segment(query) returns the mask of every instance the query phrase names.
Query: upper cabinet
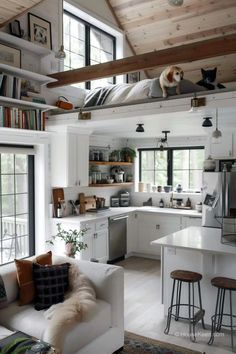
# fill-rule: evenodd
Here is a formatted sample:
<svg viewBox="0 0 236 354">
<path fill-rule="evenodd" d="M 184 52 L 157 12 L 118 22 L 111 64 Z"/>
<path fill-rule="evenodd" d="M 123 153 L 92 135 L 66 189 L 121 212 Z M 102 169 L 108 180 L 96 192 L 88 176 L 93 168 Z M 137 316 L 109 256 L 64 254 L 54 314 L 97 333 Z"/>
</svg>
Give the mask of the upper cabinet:
<svg viewBox="0 0 236 354">
<path fill-rule="evenodd" d="M 63 187 L 88 186 L 89 152 L 89 134 L 80 134 L 68 132 L 60 132 L 58 133 L 53 133 L 51 141 L 51 183 L 52 187 Z"/>
</svg>

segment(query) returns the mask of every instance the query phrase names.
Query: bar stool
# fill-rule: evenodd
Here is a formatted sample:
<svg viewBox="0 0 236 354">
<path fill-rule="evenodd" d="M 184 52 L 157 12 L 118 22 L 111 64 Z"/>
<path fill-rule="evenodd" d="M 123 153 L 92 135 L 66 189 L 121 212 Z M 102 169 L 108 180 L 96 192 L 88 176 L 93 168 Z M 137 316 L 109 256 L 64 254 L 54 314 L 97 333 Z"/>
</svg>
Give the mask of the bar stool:
<svg viewBox="0 0 236 354">
<path fill-rule="evenodd" d="M 212 322 L 211 331 L 211 335 L 210 339 L 208 343 L 210 346 L 214 340 L 214 333 L 220 331 L 222 326 L 231 329 L 231 346 L 233 351 L 236 352 L 236 348 L 234 348 L 233 334 L 233 330 L 236 326 L 236 325 L 233 325 L 233 318 L 236 318 L 236 316 L 232 314 L 232 291 L 236 291 L 236 279 L 234 279 L 223 277 L 216 277 L 211 280 L 212 285 L 218 288 L 216 301 L 215 314 L 211 318 Z M 225 292 L 228 290 L 229 292 L 229 307 L 230 313 L 224 313 Z M 230 325 L 222 323 L 224 318 L 230 318 Z"/>
<path fill-rule="evenodd" d="M 202 307 L 201 291 L 200 284 L 200 280 L 202 279 L 202 275 L 198 273 L 189 271 L 181 270 L 175 270 L 170 273 L 170 276 L 173 280 L 173 286 L 172 290 L 171 303 L 168 309 L 167 325 L 164 331 L 165 334 L 168 334 L 169 332 L 171 322 L 171 318 L 174 317 L 177 322 L 180 319 L 184 319 L 189 321 L 189 334 L 191 341 L 196 342 L 195 331 L 195 327 L 197 323 L 201 320 L 203 329 L 205 329 L 204 319 L 203 319 L 205 312 Z M 181 297 L 182 283 L 188 283 L 188 304 L 181 304 Z M 198 290 L 199 306 L 195 306 L 194 291 L 194 284 L 197 283 Z M 181 307 L 188 309 L 188 317 L 180 316 L 180 311 Z M 176 281 L 177 281 L 176 301 L 174 305 L 174 301 L 175 289 Z"/>
</svg>

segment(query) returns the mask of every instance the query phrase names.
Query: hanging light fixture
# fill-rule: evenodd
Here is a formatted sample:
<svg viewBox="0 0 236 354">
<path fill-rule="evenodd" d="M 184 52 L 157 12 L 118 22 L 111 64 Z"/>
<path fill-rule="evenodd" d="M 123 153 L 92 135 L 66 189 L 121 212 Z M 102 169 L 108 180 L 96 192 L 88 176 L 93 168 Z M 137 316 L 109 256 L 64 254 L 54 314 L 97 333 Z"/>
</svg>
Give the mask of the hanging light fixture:
<svg viewBox="0 0 236 354">
<path fill-rule="evenodd" d="M 218 128 L 218 109 L 216 109 L 216 129 L 213 131 L 212 136 L 212 143 L 215 144 L 220 143 L 221 141 L 222 133 Z"/>
<path fill-rule="evenodd" d="M 137 124 L 136 132 L 140 133 L 144 133 L 145 131 L 143 126 L 145 125 L 143 124 Z"/>
<path fill-rule="evenodd" d="M 203 120 L 202 127 L 206 128 L 211 127 L 212 127 L 212 122 L 211 121 L 212 117 L 204 117 Z"/>
<path fill-rule="evenodd" d="M 167 139 L 167 135 L 171 132 L 169 131 L 162 131 L 162 132 L 164 135 L 164 137 L 159 140 L 158 143 L 158 148 L 161 150 L 159 151 L 164 151 L 164 149 L 168 147 Z"/>
<path fill-rule="evenodd" d="M 63 24 L 63 15 L 64 11 L 63 4 L 63 0 L 61 0 L 61 44 L 59 49 L 55 54 L 55 58 L 61 60 L 65 59 L 66 58 L 66 54 L 64 50 L 63 39 L 64 35 Z"/>
</svg>

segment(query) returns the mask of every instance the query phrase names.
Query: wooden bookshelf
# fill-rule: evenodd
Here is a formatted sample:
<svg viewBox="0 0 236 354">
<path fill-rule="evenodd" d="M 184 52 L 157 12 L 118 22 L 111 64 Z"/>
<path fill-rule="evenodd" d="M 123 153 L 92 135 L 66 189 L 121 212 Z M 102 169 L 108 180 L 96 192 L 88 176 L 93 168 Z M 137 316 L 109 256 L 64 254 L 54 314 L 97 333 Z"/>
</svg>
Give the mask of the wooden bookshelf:
<svg viewBox="0 0 236 354">
<path fill-rule="evenodd" d="M 133 182 L 125 182 L 121 183 L 114 183 L 108 184 L 110 183 L 102 184 L 90 184 L 89 187 L 128 187 L 133 185 Z"/>
<path fill-rule="evenodd" d="M 99 165 L 108 166 L 131 166 L 134 164 L 131 162 L 120 162 L 104 161 L 89 161 L 89 164 L 92 165 L 96 165 L 101 166 Z"/>
</svg>

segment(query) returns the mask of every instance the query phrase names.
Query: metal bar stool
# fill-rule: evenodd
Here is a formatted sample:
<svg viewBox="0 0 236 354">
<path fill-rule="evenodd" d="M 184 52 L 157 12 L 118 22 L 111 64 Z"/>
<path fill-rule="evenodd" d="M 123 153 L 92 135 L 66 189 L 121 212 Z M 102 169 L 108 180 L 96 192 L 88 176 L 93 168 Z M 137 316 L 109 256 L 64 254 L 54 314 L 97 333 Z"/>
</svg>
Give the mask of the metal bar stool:
<svg viewBox="0 0 236 354">
<path fill-rule="evenodd" d="M 195 331 L 195 327 L 197 323 L 201 320 L 203 329 L 205 329 L 204 318 L 205 310 L 203 310 L 202 305 L 200 282 L 202 275 L 198 273 L 189 271 L 181 270 L 176 270 L 171 272 L 170 276 L 173 280 L 173 286 L 172 290 L 171 303 L 168 309 L 167 325 L 164 331 L 165 335 L 169 333 L 171 321 L 171 319 L 173 316 L 177 322 L 180 319 L 184 319 L 189 321 L 189 334 L 191 341 L 196 342 Z M 188 283 L 188 304 L 181 304 L 181 297 L 182 283 Z M 198 298 L 199 306 L 195 306 L 194 289 L 194 284 L 197 283 L 198 293 Z M 181 307 L 188 309 L 188 317 L 180 316 L 180 311 Z M 174 304 L 175 287 L 177 281 L 176 301 Z"/>
<path fill-rule="evenodd" d="M 211 280 L 212 285 L 218 288 L 216 301 L 215 314 L 211 318 L 212 322 L 211 331 L 211 335 L 210 339 L 208 343 L 210 346 L 214 341 L 214 333 L 220 331 L 222 326 L 228 328 L 230 328 L 231 332 L 231 346 L 233 351 L 236 352 L 236 348 L 234 348 L 233 331 L 236 325 L 233 325 L 233 318 L 236 318 L 236 315 L 232 315 L 232 291 L 236 291 L 236 279 L 234 279 L 223 277 L 216 277 Z M 228 290 L 229 292 L 229 313 L 224 313 L 225 292 Z M 224 324 L 223 322 L 224 318 L 230 318 L 230 324 Z"/>
</svg>

